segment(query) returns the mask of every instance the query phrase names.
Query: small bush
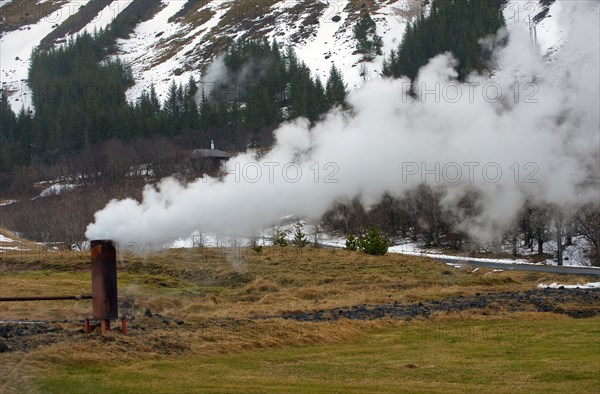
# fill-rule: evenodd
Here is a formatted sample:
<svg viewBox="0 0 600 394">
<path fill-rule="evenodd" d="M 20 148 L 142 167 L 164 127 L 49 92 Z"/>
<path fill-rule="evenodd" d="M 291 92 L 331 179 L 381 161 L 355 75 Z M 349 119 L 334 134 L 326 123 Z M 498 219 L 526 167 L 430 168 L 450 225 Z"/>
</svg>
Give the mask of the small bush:
<svg viewBox="0 0 600 394">
<path fill-rule="evenodd" d="M 309 242 L 307 238 L 306 239 L 306 235 L 303 231 L 303 225 L 300 223 L 296 223 L 295 228 L 294 237 L 292 241 L 292 242 L 296 247 L 301 248 L 305 247 Z"/>
<path fill-rule="evenodd" d="M 350 234 L 346 237 L 345 250 L 356 251 L 358 248 L 358 240 L 354 235 Z"/>
<path fill-rule="evenodd" d="M 287 242 L 286 236 L 288 235 L 287 231 L 282 231 L 281 229 L 277 228 L 275 228 L 273 233 L 272 240 L 273 244 L 277 246 L 284 247 L 288 245 L 288 240 Z"/>
<path fill-rule="evenodd" d="M 388 242 L 385 236 L 381 235 L 379 231 L 376 228 L 372 227 L 363 235 L 358 239 L 358 249 L 363 252 L 368 254 L 375 255 L 385 255 L 388 250 Z"/>
</svg>

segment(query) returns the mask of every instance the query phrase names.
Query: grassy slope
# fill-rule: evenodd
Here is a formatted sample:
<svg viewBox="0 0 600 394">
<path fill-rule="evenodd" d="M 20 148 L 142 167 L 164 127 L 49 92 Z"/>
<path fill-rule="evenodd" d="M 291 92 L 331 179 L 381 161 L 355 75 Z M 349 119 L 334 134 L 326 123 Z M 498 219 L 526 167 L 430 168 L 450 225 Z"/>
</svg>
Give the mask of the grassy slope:
<svg viewBox="0 0 600 394">
<path fill-rule="evenodd" d="M 331 345 L 288 347 L 279 349 L 253 350 L 208 356 L 186 356 L 174 359 L 146 361 L 141 360 L 109 365 L 79 365 L 64 363 L 38 382 L 41 390 L 48 393 L 107 392 L 133 393 L 138 392 L 243 392 L 247 393 L 272 392 L 306 393 L 311 392 L 380 392 L 385 393 L 408 392 L 498 392 L 509 393 L 594 392 L 600 385 L 600 318 L 576 320 L 561 318 L 534 320 L 529 315 L 507 320 L 451 320 L 411 324 L 389 328 L 365 329 L 356 339 Z"/>
<path fill-rule="evenodd" d="M 279 319 L 256 319 L 252 317 L 367 303 L 410 302 L 485 292 L 532 289 L 540 282 L 582 283 L 589 278 L 520 272 L 492 272 L 488 270 L 456 269 L 427 259 L 395 255 L 377 257 L 331 249 L 306 249 L 299 253 L 292 248 L 265 249 L 260 255 L 251 250 L 170 250 L 141 257 L 125 254 L 119 264 L 119 293 L 122 300 L 129 300 L 134 306 L 121 312 L 136 317 L 126 338 L 114 332 L 104 339 L 95 334 L 87 337 L 76 332 L 79 327 L 67 322 L 62 327 L 68 330 L 54 341 L 26 353 L 14 352 L 0 354 L 0 393 L 20 388 L 22 392 L 138 392 L 142 389 L 153 392 L 197 392 L 199 386 L 210 392 L 348 392 L 449 391 L 562 392 L 567 386 L 582 391 L 600 385 L 594 374 L 600 367 L 599 318 L 578 320 L 547 314 L 511 313 L 492 310 L 433 315 L 431 320 L 401 321 L 341 321 L 330 323 L 304 323 Z M 28 252 L 7 252 L 0 254 L 0 296 L 35 294 L 90 293 L 89 254 L 36 250 Z M 0 319 L 81 319 L 90 316 L 90 301 L 66 301 L 60 302 L 0 304 Z M 185 320 L 185 325 L 163 324 L 160 319 L 143 317 L 145 307 L 168 318 Z"/>
<path fill-rule="evenodd" d="M 119 264 L 119 293 L 121 297 L 135 299 L 135 311 L 124 311 L 133 315 L 147 307 L 162 313 L 172 313 L 190 320 L 220 317 L 246 318 L 258 315 L 276 315 L 291 311 L 320 309 L 361 304 L 385 303 L 390 301 L 411 302 L 486 292 L 532 289 L 540 282 L 584 283 L 588 278 L 583 277 L 509 271 L 498 272 L 482 269 L 456 269 L 428 259 L 392 254 L 378 257 L 332 249 L 305 249 L 300 252 L 289 248 L 266 248 L 260 255 L 250 249 L 229 250 L 197 249 L 170 250 L 141 257 L 126 254 Z M 73 293 L 90 293 L 88 253 L 37 251 L 28 252 L 0 253 L 0 261 L 5 267 L 0 276 L 0 296 L 26 295 L 33 290 L 36 294 Z M 25 318 L 24 314 L 31 304 L 0 304 L 0 316 L 7 318 Z M 35 311 L 36 318 L 44 318 L 43 311 Z M 47 314 L 46 318 L 58 318 L 53 314 Z M 84 318 L 70 315 L 64 318 Z"/>
</svg>

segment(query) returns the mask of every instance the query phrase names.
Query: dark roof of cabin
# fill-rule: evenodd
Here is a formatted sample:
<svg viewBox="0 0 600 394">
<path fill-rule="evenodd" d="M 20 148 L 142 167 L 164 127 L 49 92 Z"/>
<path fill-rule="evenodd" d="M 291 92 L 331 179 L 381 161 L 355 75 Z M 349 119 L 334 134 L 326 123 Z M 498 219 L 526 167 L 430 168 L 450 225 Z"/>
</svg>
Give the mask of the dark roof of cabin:
<svg viewBox="0 0 600 394">
<path fill-rule="evenodd" d="M 205 157 L 210 158 L 208 157 L 217 158 L 230 158 L 231 156 L 230 154 L 224 151 L 217 149 L 196 149 L 192 151 L 192 155 L 195 157 Z"/>
</svg>

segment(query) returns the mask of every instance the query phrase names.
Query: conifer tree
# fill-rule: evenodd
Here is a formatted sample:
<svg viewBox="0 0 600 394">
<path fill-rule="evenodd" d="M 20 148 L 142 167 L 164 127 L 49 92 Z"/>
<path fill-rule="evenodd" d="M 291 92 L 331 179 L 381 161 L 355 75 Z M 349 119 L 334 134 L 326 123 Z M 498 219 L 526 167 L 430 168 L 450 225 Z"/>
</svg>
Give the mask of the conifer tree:
<svg viewBox="0 0 600 394">
<path fill-rule="evenodd" d="M 367 232 L 358 239 L 358 249 L 363 252 L 368 254 L 375 255 L 383 255 L 387 253 L 388 249 L 388 242 L 386 238 L 375 228 L 371 227 Z"/>
<path fill-rule="evenodd" d="M 295 228 L 292 242 L 296 247 L 301 249 L 307 245 L 308 245 L 309 241 L 304 232 L 304 227 L 302 223 L 299 222 L 295 224 Z"/>
<path fill-rule="evenodd" d="M 291 120 L 298 117 L 309 117 L 309 105 L 310 93 L 313 88 L 313 81 L 311 77 L 310 71 L 307 66 L 302 63 L 296 67 L 294 72 L 290 75 L 290 95 L 289 116 Z"/>
<path fill-rule="evenodd" d="M 34 116 L 25 110 L 18 116 L 5 110 L 8 106 L 5 97 L 0 105 L 0 136 L 2 159 L 15 163 L 26 162 L 35 156 L 49 162 L 73 151 L 92 146 L 111 138 L 128 140 L 140 137 L 175 136 L 181 133 L 203 130 L 205 138 L 219 139 L 223 146 L 245 147 L 249 140 L 253 144 L 272 141 L 268 136 L 283 118 L 283 108 L 287 107 L 286 117 L 302 116 L 314 121 L 331 106 L 344 103 L 346 91 L 341 74 L 334 66 L 325 88 L 318 78 L 313 78 L 308 67 L 299 59 L 291 46 L 282 51 L 276 41 L 256 40 L 232 42 L 225 54 L 227 76 L 222 85 L 211 92 L 201 91 L 192 76 L 184 86 L 171 81 L 162 104 L 153 85 L 132 103 L 127 102 L 124 91 L 134 83 L 131 67 L 121 59 L 108 57 L 116 37 L 127 32 L 127 27 L 116 22 L 106 29 L 99 29 L 95 34 L 83 33 L 63 46 L 45 50 L 34 50 L 28 79 L 30 86 L 59 87 L 56 91 L 34 90 L 32 97 L 35 109 Z M 94 88 L 86 91 L 85 86 Z M 232 90 L 237 89 L 233 98 Z"/>
<path fill-rule="evenodd" d="M 321 81 L 319 77 L 316 75 L 314 82 L 311 86 L 311 89 L 309 93 L 308 119 L 314 122 L 326 111 L 325 94 L 325 90 Z"/>
<path fill-rule="evenodd" d="M 420 68 L 436 55 L 449 51 L 453 53 L 459 62 L 457 69 L 461 81 L 473 70 L 481 71 L 486 68 L 486 64 L 489 59 L 490 54 L 483 51 L 478 41 L 487 35 L 496 33 L 505 23 L 501 12 L 503 1 L 489 0 L 472 1 L 468 0 L 433 0 L 430 14 L 426 17 L 422 16 L 407 27 L 401 43 L 396 50 L 391 52 L 384 64 L 383 75 L 395 77 L 406 76 L 414 81 Z"/>
<path fill-rule="evenodd" d="M 19 145 L 15 134 L 17 122 L 16 117 L 10 106 L 7 95 L 3 90 L 0 94 L 0 164 L 2 164 L 4 168 L 8 168 L 19 162 Z"/>
<path fill-rule="evenodd" d="M 182 93 L 175 82 L 176 81 L 172 81 L 168 89 L 167 94 L 162 111 L 162 117 L 164 121 L 165 128 L 164 133 L 167 135 L 175 135 L 180 124 L 182 109 L 180 105 L 181 100 L 180 97 Z"/>
<path fill-rule="evenodd" d="M 333 64 L 330 70 L 328 79 L 326 84 L 325 93 L 325 101 L 327 110 L 337 105 L 344 105 L 347 93 L 346 86 L 338 69 Z"/>
<path fill-rule="evenodd" d="M 357 41 L 356 52 L 357 53 L 363 54 L 363 60 L 371 60 L 376 56 L 382 54 L 383 41 L 376 31 L 376 24 L 372 19 L 365 4 L 363 2 L 360 12 L 361 17 L 353 29 L 354 36 Z"/>
<path fill-rule="evenodd" d="M 154 116 L 158 116 L 158 113 L 159 115 L 161 109 L 161 105 L 160 101 L 157 96 L 154 84 L 151 84 L 149 98 L 152 110 L 152 114 L 154 114 Z"/>
<path fill-rule="evenodd" d="M 182 128 L 194 129 L 199 126 L 199 116 L 198 107 L 196 103 L 196 96 L 198 91 L 198 87 L 195 80 L 191 74 L 186 86 L 183 99 L 183 121 Z"/>
</svg>

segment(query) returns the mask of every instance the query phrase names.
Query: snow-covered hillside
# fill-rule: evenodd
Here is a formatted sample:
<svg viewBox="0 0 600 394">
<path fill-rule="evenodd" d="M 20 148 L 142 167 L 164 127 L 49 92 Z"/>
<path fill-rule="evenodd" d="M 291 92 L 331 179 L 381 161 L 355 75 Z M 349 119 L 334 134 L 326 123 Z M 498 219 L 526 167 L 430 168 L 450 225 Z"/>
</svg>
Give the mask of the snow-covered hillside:
<svg viewBox="0 0 600 394">
<path fill-rule="evenodd" d="M 163 98 L 171 81 L 186 82 L 192 74 L 197 80 L 202 80 L 201 71 L 230 39 L 266 38 L 295 48 L 299 57 L 310 67 L 313 73 L 325 79 L 332 64 L 336 65 L 342 72 L 348 87 L 352 89 L 359 87 L 367 80 L 380 77 L 384 56 L 378 56 L 370 62 L 361 62 L 359 54 L 353 54 L 356 44 L 352 29 L 359 15 L 360 2 L 345 0 L 303 1 L 281 0 L 239 2 L 235 0 L 161 0 L 156 7 L 149 5 L 150 18 L 137 24 L 128 39 L 119 40 L 116 55 L 132 64 L 136 85 L 127 92 L 128 99 L 134 99 L 153 83 L 159 95 Z M 78 28 L 55 40 L 57 46 L 70 36 L 106 27 L 114 17 L 122 17 L 128 6 L 144 7 L 152 2 L 129 0 L 39 0 L 35 8 L 25 7 L 25 0 L 3 0 L 0 4 L 1 25 L 0 30 L 1 87 L 10 93 L 10 101 L 14 111 L 31 105 L 31 89 L 26 82 L 30 53 L 48 34 L 66 24 L 72 27 L 74 20 Z M 509 0 L 505 10 L 506 23 L 527 23 L 536 15 L 543 16 L 537 27 L 537 39 L 542 53 L 552 55 L 560 46 L 566 27 L 560 17 L 562 8 L 559 0 L 547 10 L 535 1 Z M 387 53 L 399 44 L 407 24 L 422 12 L 428 12 L 425 0 L 375 0 L 367 3 L 371 15 L 383 40 L 383 54 Z"/>
</svg>

